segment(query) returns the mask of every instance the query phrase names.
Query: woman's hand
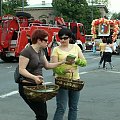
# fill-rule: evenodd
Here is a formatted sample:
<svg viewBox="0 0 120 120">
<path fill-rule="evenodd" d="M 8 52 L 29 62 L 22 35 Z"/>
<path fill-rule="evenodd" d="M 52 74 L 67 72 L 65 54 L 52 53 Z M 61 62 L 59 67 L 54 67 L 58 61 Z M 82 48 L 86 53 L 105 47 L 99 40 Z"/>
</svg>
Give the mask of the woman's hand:
<svg viewBox="0 0 120 120">
<path fill-rule="evenodd" d="M 74 69 L 66 69 L 66 73 L 74 73 Z"/>
<path fill-rule="evenodd" d="M 37 84 L 42 84 L 43 82 L 43 77 L 39 75 L 35 76 L 34 75 L 34 79 L 36 83 Z"/>
</svg>

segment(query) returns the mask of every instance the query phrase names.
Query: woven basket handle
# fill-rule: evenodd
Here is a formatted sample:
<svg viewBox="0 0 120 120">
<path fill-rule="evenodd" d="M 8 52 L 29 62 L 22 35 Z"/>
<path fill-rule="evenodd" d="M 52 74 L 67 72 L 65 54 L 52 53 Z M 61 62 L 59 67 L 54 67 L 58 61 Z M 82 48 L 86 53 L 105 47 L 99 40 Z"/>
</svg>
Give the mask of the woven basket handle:
<svg viewBox="0 0 120 120">
<path fill-rule="evenodd" d="M 73 74 L 75 73 L 71 72 L 69 76 L 71 81 L 73 80 Z"/>
</svg>

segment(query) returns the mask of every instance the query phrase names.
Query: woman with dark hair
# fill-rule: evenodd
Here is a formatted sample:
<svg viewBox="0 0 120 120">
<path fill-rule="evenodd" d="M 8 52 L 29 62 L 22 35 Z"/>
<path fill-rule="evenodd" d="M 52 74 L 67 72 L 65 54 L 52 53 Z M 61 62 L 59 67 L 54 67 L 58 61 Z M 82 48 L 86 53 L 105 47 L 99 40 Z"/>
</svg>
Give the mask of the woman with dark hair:
<svg viewBox="0 0 120 120">
<path fill-rule="evenodd" d="M 47 47 L 48 35 L 48 33 L 46 31 L 38 29 L 38 30 L 33 31 L 33 33 L 31 37 L 32 45 L 30 45 L 21 52 L 19 58 L 19 72 L 23 77 L 24 75 L 23 79 L 20 79 L 19 86 L 19 93 L 20 95 L 29 106 L 34 112 L 36 116 L 36 120 L 47 120 L 47 111 L 46 102 L 41 101 L 37 102 L 31 101 L 33 100 L 28 100 L 24 92 L 23 86 L 29 86 L 41 84 L 43 83 L 43 78 L 42 69 L 43 67 L 47 69 L 54 68 L 63 63 L 65 62 L 63 61 L 62 61 L 54 63 L 49 63 L 46 58 L 44 53 L 43 49 Z"/>
<path fill-rule="evenodd" d="M 62 28 L 58 33 L 58 37 L 60 38 L 60 43 L 62 44 L 54 48 L 51 57 L 51 61 L 54 63 L 56 63 L 64 60 L 69 54 L 75 56 L 75 61 L 79 60 L 82 62 L 76 65 L 74 62 L 72 64 L 68 64 L 66 63 L 59 66 L 54 69 L 55 74 L 55 78 L 58 77 L 60 77 L 67 80 L 70 79 L 71 79 L 71 74 L 73 74 L 73 78 L 74 80 L 78 80 L 80 79 L 78 66 L 86 66 L 87 63 L 85 58 L 80 48 L 77 44 L 70 44 L 70 40 L 72 36 L 72 34 L 70 30 L 66 28 Z M 56 111 L 54 115 L 54 116 L 53 120 L 63 120 L 63 117 L 68 103 L 69 109 L 68 116 L 68 120 L 77 120 L 77 113 L 78 109 L 77 108 L 79 100 L 80 91 L 69 90 L 69 89 L 67 90 L 61 87 L 60 88 L 56 97 L 57 106 Z"/>
<path fill-rule="evenodd" d="M 108 38 L 106 42 L 105 50 L 103 56 L 104 60 L 103 65 L 104 70 L 106 66 L 106 62 L 108 62 L 112 70 L 113 65 L 112 67 L 111 61 L 112 53 L 112 52 L 116 52 L 114 50 L 113 42 L 112 44 L 112 39 Z"/>
</svg>

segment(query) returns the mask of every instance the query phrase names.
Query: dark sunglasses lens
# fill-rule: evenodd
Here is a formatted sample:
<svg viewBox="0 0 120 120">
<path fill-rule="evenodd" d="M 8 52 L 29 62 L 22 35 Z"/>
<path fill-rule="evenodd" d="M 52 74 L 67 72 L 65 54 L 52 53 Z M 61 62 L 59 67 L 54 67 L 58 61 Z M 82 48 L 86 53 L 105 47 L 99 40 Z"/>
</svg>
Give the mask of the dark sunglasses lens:
<svg viewBox="0 0 120 120">
<path fill-rule="evenodd" d="M 43 39 L 46 43 L 48 40 L 44 39 Z"/>
<path fill-rule="evenodd" d="M 62 39 L 66 40 L 70 37 L 62 37 L 59 39 L 63 40 Z"/>
</svg>

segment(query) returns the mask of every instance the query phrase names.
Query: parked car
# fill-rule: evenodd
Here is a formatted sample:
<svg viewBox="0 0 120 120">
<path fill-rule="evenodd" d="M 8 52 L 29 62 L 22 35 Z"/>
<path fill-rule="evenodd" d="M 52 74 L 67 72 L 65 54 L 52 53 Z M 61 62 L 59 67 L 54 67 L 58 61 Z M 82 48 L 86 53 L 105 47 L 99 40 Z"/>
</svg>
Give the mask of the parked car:
<svg viewBox="0 0 120 120">
<path fill-rule="evenodd" d="M 85 35 L 86 40 L 85 47 L 86 45 L 86 50 L 92 50 L 93 45 L 92 42 L 92 35 Z"/>
</svg>

